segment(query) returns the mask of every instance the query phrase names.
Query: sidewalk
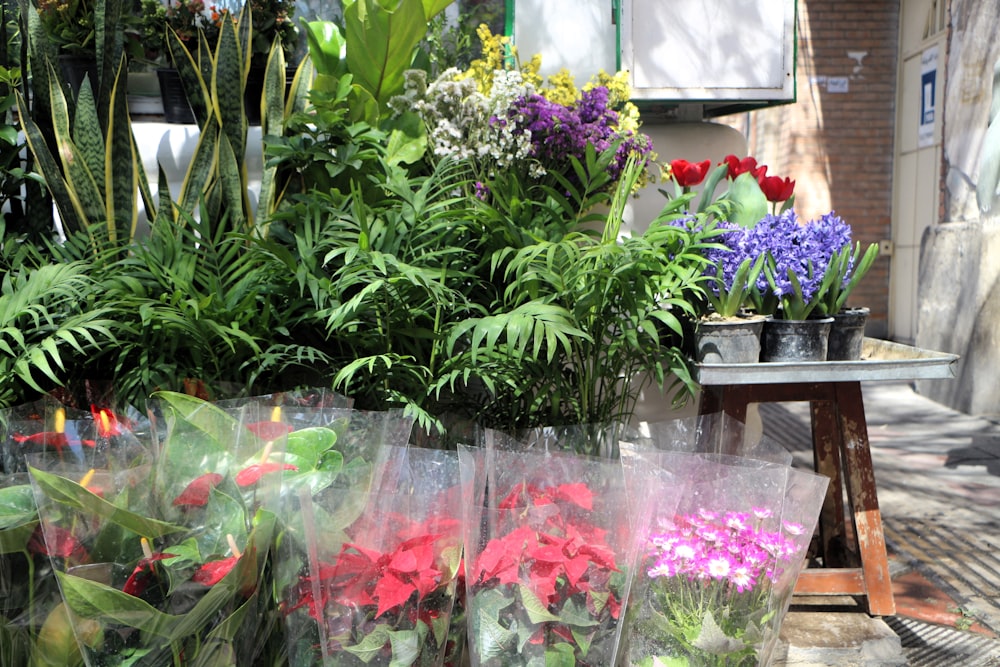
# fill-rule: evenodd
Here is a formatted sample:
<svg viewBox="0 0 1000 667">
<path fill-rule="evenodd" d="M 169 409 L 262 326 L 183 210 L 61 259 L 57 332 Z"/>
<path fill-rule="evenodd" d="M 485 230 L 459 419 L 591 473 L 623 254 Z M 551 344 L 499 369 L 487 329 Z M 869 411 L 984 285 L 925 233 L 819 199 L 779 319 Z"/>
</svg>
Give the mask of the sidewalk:
<svg viewBox="0 0 1000 667">
<path fill-rule="evenodd" d="M 874 620 L 862 611 L 831 610 L 827 604 L 803 611 L 812 600 L 795 600 L 784 630 L 790 648 L 778 664 L 802 666 L 839 665 L 984 666 L 1000 663 L 1000 424 L 956 412 L 915 393 L 908 383 L 864 383 L 863 393 L 883 525 L 888 548 L 897 615 Z M 761 404 L 759 411 L 765 434 L 785 445 L 795 456 L 797 464 L 812 467 L 811 438 L 807 403 Z"/>
</svg>

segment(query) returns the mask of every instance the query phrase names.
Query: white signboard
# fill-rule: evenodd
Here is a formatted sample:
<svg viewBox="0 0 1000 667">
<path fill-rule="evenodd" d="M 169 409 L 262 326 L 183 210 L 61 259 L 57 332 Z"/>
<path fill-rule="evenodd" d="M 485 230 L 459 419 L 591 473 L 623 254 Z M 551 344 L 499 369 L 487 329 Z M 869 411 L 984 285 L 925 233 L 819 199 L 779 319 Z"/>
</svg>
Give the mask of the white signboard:
<svg viewBox="0 0 1000 667">
<path fill-rule="evenodd" d="M 922 148 L 933 145 L 935 138 L 937 81 L 936 80 L 938 57 L 938 45 L 925 49 L 921 55 L 920 82 L 920 96 L 918 134 L 918 147 Z"/>
</svg>

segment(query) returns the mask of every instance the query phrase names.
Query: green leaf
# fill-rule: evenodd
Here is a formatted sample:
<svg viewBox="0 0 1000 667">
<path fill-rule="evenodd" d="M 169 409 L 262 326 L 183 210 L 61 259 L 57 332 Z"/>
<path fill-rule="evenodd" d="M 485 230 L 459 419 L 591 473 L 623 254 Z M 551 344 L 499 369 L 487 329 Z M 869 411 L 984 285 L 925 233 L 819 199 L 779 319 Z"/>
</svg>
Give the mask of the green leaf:
<svg viewBox="0 0 1000 667">
<path fill-rule="evenodd" d="M 474 600 L 470 606 L 471 612 L 469 618 L 470 625 L 469 630 L 470 641 L 478 643 L 478 653 L 481 659 L 501 658 L 509 653 L 516 645 L 517 635 L 515 631 L 506 628 L 499 623 L 500 612 L 514 602 L 513 598 L 506 597 L 502 592 L 496 589 L 485 589 L 475 594 Z"/>
<path fill-rule="evenodd" d="M 389 667 L 407 667 L 414 664 L 419 656 L 421 645 L 421 638 L 417 631 L 413 630 L 401 630 L 389 632 L 389 638 L 392 650 L 392 659 Z"/>
<path fill-rule="evenodd" d="M 730 221 L 745 227 L 751 227 L 768 214 L 767 200 L 758 183 L 749 172 L 744 172 L 734 180 L 725 198 L 735 203 L 735 207 L 731 214 Z"/>
<path fill-rule="evenodd" d="M 393 3 L 376 0 L 357 0 L 344 9 L 344 21 L 346 29 L 346 61 L 355 82 L 367 90 L 383 109 L 392 96 L 400 93 L 403 88 L 403 73 L 411 66 L 414 52 L 426 33 L 427 25 L 422 0 L 399 0 L 394 9 L 387 8 Z"/>
<path fill-rule="evenodd" d="M 108 520 L 138 535 L 153 538 L 187 530 L 185 527 L 153 519 L 116 506 L 69 479 L 33 468 L 29 468 L 32 478 L 44 494 L 50 499 L 67 507 L 78 509 Z"/>
<path fill-rule="evenodd" d="M 522 602 L 524 608 L 530 620 L 534 624 L 538 624 L 546 622 L 560 622 L 562 619 L 558 616 L 548 611 L 544 603 L 532 592 L 528 586 L 519 583 L 518 589 Z"/>
<path fill-rule="evenodd" d="M 311 21 L 304 22 L 305 30 L 310 58 L 314 65 L 317 73 L 339 77 L 346 73 L 346 48 L 347 42 L 336 23 L 329 21 Z"/>
<path fill-rule="evenodd" d="M 565 642 L 561 642 L 548 647 L 545 653 L 545 667 L 575 667 L 577 664 L 574 648 L 571 644 Z"/>
<path fill-rule="evenodd" d="M 24 484 L 0 488 L 0 530 L 5 530 L 29 522 L 37 521 L 37 512 L 32 490 L 30 484 Z"/>
<path fill-rule="evenodd" d="M 169 615 L 163 613 L 139 598 L 98 582 L 56 571 L 63 598 L 69 608 L 76 614 L 84 618 L 112 621 L 162 637 L 166 636 L 174 622 Z"/>
<path fill-rule="evenodd" d="M 352 646 L 343 646 L 344 650 L 358 657 L 362 662 L 367 663 L 375 659 L 389 640 L 390 631 L 387 626 L 383 624 L 379 624 L 357 644 Z"/>
</svg>

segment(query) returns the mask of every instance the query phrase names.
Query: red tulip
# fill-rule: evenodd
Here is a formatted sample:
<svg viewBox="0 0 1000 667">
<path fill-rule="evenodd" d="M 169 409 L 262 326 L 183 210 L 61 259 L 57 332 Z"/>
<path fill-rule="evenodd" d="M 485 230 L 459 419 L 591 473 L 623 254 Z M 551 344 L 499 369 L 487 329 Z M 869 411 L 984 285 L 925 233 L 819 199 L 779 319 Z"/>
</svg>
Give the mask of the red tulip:
<svg viewBox="0 0 1000 667">
<path fill-rule="evenodd" d="M 183 491 L 173 501 L 173 506 L 190 506 L 201 507 L 206 505 L 208 501 L 211 489 L 218 485 L 223 479 L 223 475 L 216 473 L 205 473 L 197 478 L 187 485 Z"/>
<path fill-rule="evenodd" d="M 783 178 L 775 176 L 763 176 L 758 180 L 760 187 L 768 201 L 773 202 L 782 202 L 788 200 L 792 195 L 794 191 L 795 181 L 788 178 Z"/>
<path fill-rule="evenodd" d="M 740 158 L 731 154 L 725 157 L 723 162 L 728 165 L 728 179 L 734 180 L 743 173 L 749 172 L 755 180 L 759 180 L 765 176 L 767 168 L 765 165 L 758 165 L 756 159 L 751 156 Z"/>
<path fill-rule="evenodd" d="M 691 163 L 683 159 L 673 160 L 670 164 L 670 170 L 673 177 L 679 186 L 686 187 L 697 185 L 703 181 L 711 165 L 711 160 L 707 160 L 697 163 Z"/>
</svg>

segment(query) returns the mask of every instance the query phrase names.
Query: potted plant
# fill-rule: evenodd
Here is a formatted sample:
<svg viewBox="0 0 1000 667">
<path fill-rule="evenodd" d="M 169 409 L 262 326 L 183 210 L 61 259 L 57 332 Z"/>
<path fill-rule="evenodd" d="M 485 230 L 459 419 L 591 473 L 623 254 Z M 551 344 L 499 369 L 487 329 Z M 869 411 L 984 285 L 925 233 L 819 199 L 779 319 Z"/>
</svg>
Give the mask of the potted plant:
<svg viewBox="0 0 1000 667">
<path fill-rule="evenodd" d="M 826 271 L 832 275 L 826 292 L 818 307 L 822 313 L 833 317 L 828 343 L 827 360 L 834 361 L 848 361 L 860 358 L 862 347 L 865 327 L 870 311 L 868 307 L 846 308 L 846 302 L 851 293 L 870 269 L 878 255 L 878 245 L 871 242 L 862 255 L 862 244 L 858 242 L 852 246 L 849 240 L 833 255 Z"/>
<path fill-rule="evenodd" d="M 51 51 L 57 55 L 60 68 L 72 91 L 77 91 L 85 78 L 89 76 L 92 84 L 96 87 L 98 73 L 96 55 L 97 50 L 96 35 L 96 3 L 92 0 L 52 0 L 38 3 L 37 10 L 39 15 L 42 31 L 49 42 Z"/>
</svg>

